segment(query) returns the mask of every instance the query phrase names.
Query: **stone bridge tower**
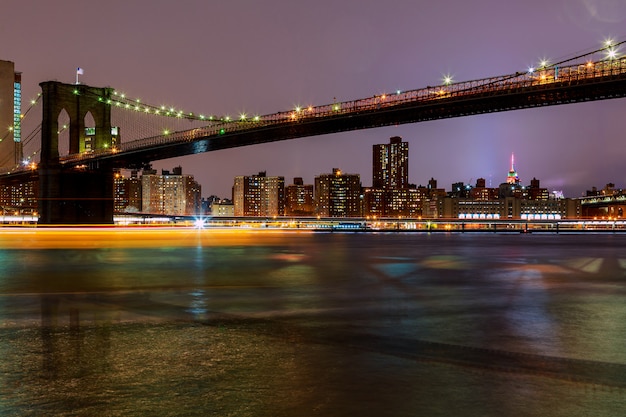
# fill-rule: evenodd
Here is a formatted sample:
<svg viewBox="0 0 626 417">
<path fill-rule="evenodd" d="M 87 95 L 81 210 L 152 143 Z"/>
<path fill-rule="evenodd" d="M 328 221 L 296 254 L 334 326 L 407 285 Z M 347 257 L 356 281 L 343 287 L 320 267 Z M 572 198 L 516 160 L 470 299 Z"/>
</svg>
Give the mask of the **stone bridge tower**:
<svg viewBox="0 0 626 417">
<path fill-rule="evenodd" d="M 64 109 L 69 116 L 69 153 L 74 154 L 88 150 L 96 151 L 105 150 L 114 145 L 111 130 L 111 118 L 110 105 L 106 103 L 114 91 L 110 88 L 98 88 L 80 84 L 66 84 L 54 81 L 48 81 L 40 84 L 42 91 L 43 110 L 39 172 L 39 224 L 113 224 L 113 171 L 111 167 L 93 166 L 79 168 L 73 167 L 64 167 L 59 160 L 59 116 Z M 95 131 L 93 135 L 86 135 L 85 118 L 90 113 L 95 123 Z"/>
</svg>

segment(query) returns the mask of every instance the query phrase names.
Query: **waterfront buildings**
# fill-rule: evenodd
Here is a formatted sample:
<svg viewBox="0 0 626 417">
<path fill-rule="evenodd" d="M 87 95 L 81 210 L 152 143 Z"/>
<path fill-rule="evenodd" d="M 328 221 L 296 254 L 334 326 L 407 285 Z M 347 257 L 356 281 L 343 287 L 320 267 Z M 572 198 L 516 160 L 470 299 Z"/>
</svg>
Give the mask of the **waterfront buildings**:
<svg viewBox="0 0 626 417">
<path fill-rule="evenodd" d="M 32 172 L 28 177 L 23 177 L 18 180 L 6 180 L 0 183 L 0 214 L 5 215 L 28 214 L 36 215 L 38 205 L 39 183 L 36 172 Z"/>
<path fill-rule="evenodd" d="M 475 185 L 459 183 L 452 184 L 451 192 L 439 187 L 436 179 L 431 178 L 426 186 L 416 186 L 408 182 L 408 144 L 399 137 L 391 137 L 389 144 L 373 145 L 372 181 L 375 186 L 362 188 L 359 174 L 346 174 L 334 167 L 332 173 L 316 175 L 314 186 L 305 185 L 302 178 L 294 178 L 294 183 L 284 188 L 284 215 L 304 218 L 313 215 L 320 217 L 361 217 L 372 220 L 381 219 L 458 219 L 547 220 L 581 218 L 581 203 L 576 199 L 566 199 L 556 194 L 550 195 L 547 189 L 541 187 L 539 179 L 533 178 L 527 186 L 522 185 L 511 156 L 511 167 L 502 183 L 497 187 L 487 187 L 484 177 L 477 179 Z M 283 177 L 267 177 L 264 171 L 258 175 L 236 177 L 233 189 L 234 216 L 282 216 L 280 211 L 268 209 L 270 202 L 275 207 L 280 207 L 280 191 Z"/>
<path fill-rule="evenodd" d="M 9 168 L 22 163 L 23 158 L 23 154 L 21 138 L 21 72 L 15 72 L 14 63 L 9 61 L 0 60 L 0 104 L 0 145 L 0 167 Z"/>
<path fill-rule="evenodd" d="M 554 196 L 550 196 L 547 189 L 540 187 L 540 181 L 534 177 L 529 186 L 522 186 L 514 167 L 512 158 L 512 165 L 505 182 L 497 188 L 489 188 L 485 186 L 485 180 L 481 178 L 477 180 L 475 187 L 456 184 L 453 191 L 445 197 L 437 199 L 436 215 L 433 217 L 444 218 L 473 219 L 502 219 L 547 220 L 581 218 L 581 207 L 580 200 L 561 198 Z"/>
<path fill-rule="evenodd" d="M 271 217 L 284 215 L 284 194 L 285 190 L 284 181 L 284 177 L 268 177 L 265 172 L 259 172 L 259 175 L 243 176 L 237 176 L 234 180 L 232 195 L 235 216 L 264 216 Z"/>
<path fill-rule="evenodd" d="M 171 171 L 163 169 L 159 176 L 156 170 L 148 169 L 143 171 L 140 178 L 137 171 L 131 171 L 131 178 L 125 178 L 121 172 L 116 172 L 114 179 L 114 205 L 116 213 L 128 213 L 139 212 L 147 214 L 170 215 L 192 215 L 199 214 L 201 209 L 201 188 L 192 175 L 184 175 L 180 166 Z"/>
<path fill-rule="evenodd" d="M 193 215 L 199 213 L 201 205 L 200 186 L 191 175 L 182 175 L 182 168 L 179 166 L 174 168 L 171 172 L 163 169 L 161 175 L 157 175 L 155 170 L 147 172 L 144 170 L 141 181 L 142 187 L 142 212 L 154 214 L 181 215 Z"/>
</svg>

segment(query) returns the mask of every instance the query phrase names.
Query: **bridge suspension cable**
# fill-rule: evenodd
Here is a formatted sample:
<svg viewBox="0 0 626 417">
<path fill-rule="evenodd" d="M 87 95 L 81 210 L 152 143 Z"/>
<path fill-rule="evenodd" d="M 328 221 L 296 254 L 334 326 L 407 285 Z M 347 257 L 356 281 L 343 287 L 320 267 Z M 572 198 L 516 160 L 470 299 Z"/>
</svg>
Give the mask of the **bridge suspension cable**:
<svg viewBox="0 0 626 417">
<path fill-rule="evenodd" d="M 121 140 L 114 149 L 82 154 L 69 155 L 63 159 L 68 162 L 93 158 L 104 152 L 125 152 L 160 145 L 191 141 L 216 136 L 232 134 L 253 129 L 341 117 L 349 117 L 360 113 L 385 112 L 404 106 L 428 105 L 450 99 L 470 99 L 487 95 L 504 94 L 513 91 L 563 83 L 585 82 L 609 75 L 626 74 L 626 57 L 618 58 L 617 51 L 626 41 L 618 42 L 608 41 L 601 47 L 560 59 L 553 63 L 543 62 L 537 67 L 510 74 L 462 82 L 453 82 L 449 79 L 438 85 L 418 89 L 375 95 L 365 98 L 316 106 L 302 107 L 260 116 L 249 117 L 245 115 L 235 118 L 227 116 L 206 115 L 178 110 L 172 107 L 158 106 L 127 98 L 125 94 L 115 92 L 109 97 L 97 97 L 95 92 L 75 90 L 75 94 L 93 94 L 97 100 L 111 106 L 111 122 L 120 128 Z M 603 58 L 595 57 L 600 53 L 604 53 Z"/>
<path fill-rule="evenodd" d="M 24 147 L 28 146 L 34 138 L 39 136 L 41 129 L 41 120 L 36 117 L 34 119 L 28 116 L 34 114 L 30 112 L 36 107 L 41 98 L 41 94 L 38 94 L 36 99 L 31 100 L 29 105 L 25 112 L 20 115 L 20 125 L 23 132 L 25 127 L 31 121 L 38 124 L 20 142 L 23 152 Z M 22 162 L 15 164 L 15 152 L 11 151 L 10 153 L 4 156 L 2 160 L 0 160 L 0 166 L 9 168 L 9 173 L 21 168 Z M 30 154 L 25 160 L 31 161 L 36 154 L 40 152 L 40 141 L 33 142 L 38 146 L 38 149 Z M 11 131 L 9 131 L 1 138 L 3 142 L 10 136 Z"/>
</svg>

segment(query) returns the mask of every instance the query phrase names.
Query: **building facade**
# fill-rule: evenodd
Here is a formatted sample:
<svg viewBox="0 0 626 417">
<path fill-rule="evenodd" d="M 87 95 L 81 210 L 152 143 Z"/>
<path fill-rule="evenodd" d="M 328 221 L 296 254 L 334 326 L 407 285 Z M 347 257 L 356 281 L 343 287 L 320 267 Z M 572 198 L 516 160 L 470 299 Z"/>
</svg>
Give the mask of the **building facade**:
<svg viewBox="0 0 626 417">
<path fill-rule="evenodd" d="M 23 153 L 21 139 L 21 73 L 15 71 L 13 62 L 9 61 L 0 60 L 0 140 L 0 167 L 12 167 L 22 163 L 23 159 Z"/>
<path fill-rule="evenodd" d="M 144 170 L 141 180 L 142 196 L 142 212 L 150 214 L 175 215 L 195 215 L 200 213 L 201 209 L 201 188 L 191 175 L 183 175 L 181 166 L 174 168 L 172 172 L 163 169 L 161 175 L 157 175 L 156 170 Z"/>
<path fill-rule="evenodd" d="M 423 215 L 425 200 L 425 194 L 409 183 L 408 176 L 409 148 L 408 142 L 403 142 L 401 137 L 391 137 L 389 144 L 379 144 L 373 145 L 372 177 L 372 188 L 365 189 L 363 195 L 363 214 L 367 217 L 377 218 L 390 217 L 419 218 Z"/>
<path fill-rule="evenodd" d="M 314 187 L 313 184 L 304 184 L 302 177 L 295 177 L 292 185 L 288 185 L 285 189 L 285 215 L 290 216 L 311 216 L 315 215 Z"/>
<path fill-rule="evenodd" d="M 379 144 L 373 145 L 373 177 L 372 188 L 377 189 L 402 189 L 409 188 L 408 177 L 408 172 L 409 146 L 408 142 L 403 142 L 401 137 L 396 136 L 390 138 L 390 144 Z"/>
<path fill-rule="evenodd" d="M 506 181 L 497 188 L 489 188 L 485 186 L 485 180 L 481 178 L 477 180 L 475 187 L 468 187 L 467 193 L 450 192 L 447 197 L 439 198 L 436 207 L 436 217 L 460 219 L 533 220 L 577 219 L 581 217 L 581 205 L 579 201 L 563 198 L 551 197 L 546 188 L 541 188 L 539 179 L 533 178 L 528 186 L 522 186 L 514 166 L 514 160 L 512 155 L 511 160 L 511 167 L 507 175 Z M 465 189 L 465 187 L 457 185 L 457 189 Z"/>
<path fill-rule="evenodd" d="M 234 205 L 232 201 L 228 200 L 221 200 L 212 202 L 211 207 L 211 215 L 214 217 L 234 217 Z"/>
<path fill-rule="evenodd" d="M 244 216 L 259 217 L 271 217 L 284 215 L 284 205 L 285 201 L 284 196 L 285 191 L 284 180 L 283 176 L 268 177 L 265 172 L 261 172 L 257 175 L 247 176 L 236 176 L 234 180 L 232 201 L 234 206 L 234 215 L 238 217 Z"/>
<path fill-rule="evenodd" d="M 333 168 L 332 174 L 321 174 L 315 178 L 315 188 L 314 190 L 317 215 L 321 217 L 359 217 L 362 215 L 361 204 L 361 189 L 360 176 L 357 174 L 344 174 L 338 168 Z"/>
<path fill-rule="evenodd" d="M 18 180 L 7 180 L 0 182 L 0 214 L 5 215 L 27 214 L 36 215 L 38 206 L 39 182 L 36 170 L 27 177 L 23 177 Z"/>
<path fill-rule="evenodd" d="M 138 170 L 132 170 L 130 176 L 131 177 L 125 177 L 122 172 L 119 170 L 114 173 L 114 213 L 127 213 L 142 212 L 142 185 L 141 178 L 138 177 Z"/>
</svg>

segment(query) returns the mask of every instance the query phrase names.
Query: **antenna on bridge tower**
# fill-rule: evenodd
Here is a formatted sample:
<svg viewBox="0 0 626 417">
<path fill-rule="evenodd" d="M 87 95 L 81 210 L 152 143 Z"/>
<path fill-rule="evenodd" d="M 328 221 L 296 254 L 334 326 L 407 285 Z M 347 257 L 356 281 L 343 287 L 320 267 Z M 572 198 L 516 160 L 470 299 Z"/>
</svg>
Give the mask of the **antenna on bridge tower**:
<svg viewBox="0 0 626 417">
<path fill-rule="evenodd" d="M 77 85 L 80 84 L 79 79 L 79 75 L 83 75 L 84 72 L 82 68 L 78 67 L 76 70 L 76 83 Z"/>
</svg>

